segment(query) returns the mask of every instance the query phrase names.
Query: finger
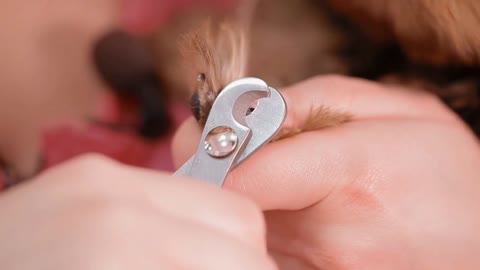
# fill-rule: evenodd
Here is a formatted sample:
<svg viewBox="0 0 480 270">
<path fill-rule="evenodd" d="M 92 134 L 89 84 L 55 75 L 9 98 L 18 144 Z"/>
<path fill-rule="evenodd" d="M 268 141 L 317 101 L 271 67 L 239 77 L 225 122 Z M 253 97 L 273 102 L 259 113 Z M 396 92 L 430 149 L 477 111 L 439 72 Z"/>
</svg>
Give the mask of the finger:
<svg viewBox="0 0 480 270">
<path fill-rule="evenodd" d="M 304 207 L 325 196 L 334 187 L 346 179 L 351 179 L 370 166 L 366 161 L 373 150 L 363 145 L 371 145 L 372 138 L 378 139 L 379 134 L 358 134 L 354 133 L 355 121 L 364 122 L 368 120 L 387 121 L 402 119 L 432 119 L 436 121 L 449 121 L 459 123 L 456 117 L 446 109 L 436 98 L 426 94 L 389 89 L 376 84 L 360 80 L 329 76 L 316 78 L 291 87 L 283 92 L 288 106 L 287 124 L 305 121 L 313 107 L 326 106 L 334 110 L 348 112 L 353 115 L 353 122 L 335 129 L 330 129 L 305 134 L 268 145 L 234 170 L 227 178 L 225 187 L 237 190 L 254 199 L 264 210 L 273 209 L 296 209 Z M 177 165 L 185 161 L 195 149 L 201 130 L 190 119 L 178 131 L 173 144 L 175 161 Z M 396 140 L 391 140 L 389 144 L 396 145 Z"/>
<path fill-rule="evenodd" d="M 452 113 L 434 96 L 418 91 L 389 87 L 369 81 L 338 76 L 319 76 L 292 86 L 282 91 L 288 107 L 287 117 L 284 126 L 291 126 L 305 121 L 311 112 L 312 108 L 318 108 L 323 106 L 340 113 L 347 113 L 353 116 L 353 120 L 394 119 L 403 118 L 437 119 L 443 121 L 458 122 L 458 118 Z M 197 146 L 202 130 L 192 117 L 186 121 L 179 129 L 175 135 L 173 142 L 173 160 L 177 167 L 188 160 Z"/>
<path fill-rule="evenodd" d="M 451 166 L 451 161 L 440 157 L 445 156 L 445 142 L 439 139 L 438 134 L 442 134 L 441 138 L 453 138 L 465 130 L 451 125 L 429 121 L 406 120 L 389 120 L 380 120 L 360 123 L 350 123 L 337 128 L 304 133 L 297 136 L 270 144 L 234 169 L 227 177 L 224 187 L 241 193 L 253 200 L 264 210 L 300 210 L 324 201 L 331 195 L 341 194 L 369 209 L 379 209 L 377 198 L 378 192 L 392 187 L 388 185 L 388 180 L 394 176 L 398 179 L 419 179 L 428 178 L 432 172 L 420 166 L 433 157 L 435 170 Z M 472 137 L 464 136 L 465 140 Z"/>
<path fill-rule="evenodd" d="M 231 192 L 227 192 L 207 184 L 189 179 L 171 176 L 156 172 L 123 166 L 100 156 L 85 156 L 50 170 L 39 177 L 38 182 L 46 181 L 50 183 L 49 191 L 57 193 L 54 197 L 61 200 L 63 196 L 72 196 L 72 188 L 77 196 L 91 198 L 100 198 L 101 203 L 131 202 L 143 204 L 147 207 L 154 207 L 160 212 L 207 226 L 220 230 L 239 240 L 259 249 L 265 249 L 265 226 L 262 213 L 253 202 Z"/>
<path fill-rule="evenodd" d="M 182 269 L 194 269 L 215 270 L 234 269 L 272 270 L 277 269 L 272 259 L 268 257 L 267 252 L 263 253 L 246 245 L 237 239 L 222 235 L 207 227 L 199 227 L 195 224 L 191 223 L 180 224 L 172 222 L 168 222 L 164 235 L 160 237 L 163 242 L 159 247 L 164 249 L 166 255 Z M 156 227 L 151 229 L 157 230 Z"/>
<path fill-rule="evenodd" d="M 310 79 L 285 89 L 282 93 L 288 105 L 287 125 L 294 122 L 303 122 L 308 116 L 313 108 L 318 108 L 323 106 L 337 112 L 341 112 L 351 114 L 354 120 L 385 119 L 411 118 L 422 119 L 436 119 L 450 121 L 456 121 L 457 118 L 447 110 L 437 97 L 419 90 L 401 88 L 401 87 L 388 86 L 366 80 L 339 76 L 329 75 L 331 76 L 323 76 Z"/>
<path fill-rule="evenodd" d="M 94 250 L 88 250 L 94 254 L 106 254 L 101 258 L 108 261 L 119 262 L 118 254 L 125 254 L 120 260 L 122 269 L 156 269 L 160 268 L 177 269 L 233 269 L 256 269 L 260 270 L 267 269 L 275 269 L 274 265 L 265 252 L 260 252 L 236 238 L 210 227 L 156 211 L 150 211 L 144 208 L 134 209 L 130 212 L 116 212 L 105 217 L 104 213 L 99 217 L 94 216 L 89 219 L 100 221 L 92 224 L 93 229 L 101 239 L 96 239 L 100 245 L 93 246 Z"/>
</svg>

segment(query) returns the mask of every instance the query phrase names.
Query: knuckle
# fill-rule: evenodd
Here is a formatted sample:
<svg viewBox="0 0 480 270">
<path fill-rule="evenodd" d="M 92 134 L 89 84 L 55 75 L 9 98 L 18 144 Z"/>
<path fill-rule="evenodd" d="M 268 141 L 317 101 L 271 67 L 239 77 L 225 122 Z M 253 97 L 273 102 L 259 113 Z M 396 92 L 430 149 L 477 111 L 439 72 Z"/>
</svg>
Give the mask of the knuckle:
<svg viewBox="0 0 480 270">
<path fill-rule="evenodd" d="M 68 166 L 71 168 L 86 169 L 85 171 L 91 171 L 94 169 L 98 171 L 99 170 L 105 170 L 110 168 L 115 167 L 115 163 L 113 161 L 102 155 L 98 154 L 90 153 L 92 154 L 86 154 L 76 158 L 69 162 Z"/>
<path fill-rule="evenodd" d="M 134 228 L 136 221 L 140 220 L 139 216 L 140 216 L 141 209 L 127 200 L 120 197 L 110 196 L 102 197 L 96 196 L 95 198 L 91 198 L 87 204 L 85 204 L 82 213 L 84 213 L 84 219 L 88 222 L 100 233 L 114 236 L 118 233 L 123 232 L 129 228 Z"/>
<path fill-rule="evenodd" d="M 321 89 L 328 92 L 334 91 L 336 92 L 340 91 L 345 94 L 351 93 L 350 89 L 357 88 L 371 82 L 363 81 L 359 79 L 348 77 L 342 75 L 334 74 L 329 74 L 327 75 L 317 75 L 305 81 L 304 84 L 305 87 L 311 89 Z"/>
<path fill-rule="evenodd" d="M 121 190 L 123 185 L 117 185 L 119 181 L 115 181 L 120 175 L 119 169 L 120 167 L 113 161 L 101 155 L 95 154 L 87 154 L 70 161 L 58 169 L 59 177 L 59 181 L 61 181 L 71 189 L 85 192 L 102 191 L 107 195 Z"/>
<path fill-rule="evenodd" d="M 336 81 L 345 80 L 347 77 L 343 75 L 337 74 L 328 74 L 324 75 L 316 75 L 314 78 L 317 80 L 334 81 Z"/>
<path fill-rule="evenodd" d="M 132 185 L 129 181 L 125 181 L 124 172 L 121 166 L 101 155 L 89 154 L 80 157 L 48 170 L 40 177 L 39 181 L 35 181 L 56 194 L 62 194 L 61 197 L 68 196 L 70 202 L 74 202 L 75 206 L 93 203 L 102 203 L 107 204 L 111 201 L 130 199 L 135 196 L 131 193 Z"/>
<path fill-rule="evenodd" d="M 117 197 L 108 196 L 104 197 L 98 196 L 90 196 L 92 197 L 76 200 L 65 206 L 65 208 L 58 217 L 58 231 L 63 233 L 66 224 L 70 224 L 68 232 L 66 236 L 66 241 L 70 241 L 73 244 L 78 243 L 82 244 L 86 241 L 94 246 L 97 251 L 102 250 L 106 250 L 119 241 L 123 241 L 123 236 L 134 231 L 135 227 L 140 223 L 142 212 L 141 208 L 127 200 Z"/>
<path fill-rule="evenodd" d="M 443 108 L 444 104 L 440 99 L 440 98 L 432 93 L 425 91 L 418 91 L 416 94 L 418 98 L 427 104 L 433 105 L 436 106 L 440 106 L 440 104 Z"/>
<path fill-rule="evenodd" d="M 266 228 L 264 217 L 262 212 L 257 205 L 248 199 L 239 197 L 237 202 L 232 204 L 230 208 L 234 214 L 234 218 L 238 220 L 238 224 L 242 224 L 243 228 L 246 232 L 253 232 L 257 235 L 261 235 L 265 234 Z"/>
</svg>

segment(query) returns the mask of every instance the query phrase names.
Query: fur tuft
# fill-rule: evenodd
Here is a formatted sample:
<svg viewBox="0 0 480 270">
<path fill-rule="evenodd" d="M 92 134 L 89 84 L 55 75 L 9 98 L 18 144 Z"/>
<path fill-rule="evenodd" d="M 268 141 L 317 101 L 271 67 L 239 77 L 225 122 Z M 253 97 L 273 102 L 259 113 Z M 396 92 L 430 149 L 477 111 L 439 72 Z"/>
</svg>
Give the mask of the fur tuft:
<svg viewBox="0 0 480 270">
<path fill-rule="evenodd" d="M 246 33 L 242 27 L 231 22 L 226 21 L 215 27 L 211 21 L 207 21 L 201 28 L 184 36 L 183 39 L 182 53 L 186 59 L 193 60 L 194 67 L 198 72 L 199 78 L 195 92 L 197 93 L 200 105 L 199 120 L 202 124 L 206 119 L 212 105 L 218 94 L 228 83 L 245 76 L 247 61 L 247 40 Z M 186 64 L 192 64 L 191 62 Z"/>
<path fill-rule="evenodd" d="M 279 140 L 295 136 L 301 133 L 335 127 L 348 122 L 353 118 L 350 114 L 341 112 L 335 111 L 325 106 L 322 106 L 314 109 L 312 108 L 305 122 L 297 126 L 289 127 L 285 127 L 281 129 L 279 133 L 274 140 Z"/>
</svg>

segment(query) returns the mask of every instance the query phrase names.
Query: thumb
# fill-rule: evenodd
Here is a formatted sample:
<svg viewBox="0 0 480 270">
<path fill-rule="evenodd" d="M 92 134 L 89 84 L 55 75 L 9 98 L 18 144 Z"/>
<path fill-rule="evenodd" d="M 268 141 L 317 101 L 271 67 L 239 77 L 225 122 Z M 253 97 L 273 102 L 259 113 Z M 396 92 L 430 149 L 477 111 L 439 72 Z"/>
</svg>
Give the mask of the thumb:
<svg viewBox="0 0 480 270">
<path fill-rule="evenodd" d="M 359 177 L 361 173 L 368 172 L 372 156 L 377 157 L 381 151 L 370 143 L 375 137 L 375 132 L 356 128 L 355 121 L 362 122 L 386 119 L 437 119 L 443 121 L 457 121 L 435 97 L 417 92 L 396 90 L 374 83 L 356 79 L 327 76 L 313 79 L 291 87 L 282 92 L 289 108 L 286 123 L 303 123 L 311 112 L 311 108 L 325 106 L 335 111 L 349 112 L 353 116 L 352 123 L 336 128 L 304 133 L 294 137 L 268 144 L 237 167 L 228 175 L 224 187 L 240 192 L 251 198 L 264 210 L 295 210 L 307 207 L 325 198 L 331 190 Z M 202 130 L 192 117 L 178 131 L 173 142 L 174 160 L 177 166 L 186 161 L 197 147 Z"/>
</svg>

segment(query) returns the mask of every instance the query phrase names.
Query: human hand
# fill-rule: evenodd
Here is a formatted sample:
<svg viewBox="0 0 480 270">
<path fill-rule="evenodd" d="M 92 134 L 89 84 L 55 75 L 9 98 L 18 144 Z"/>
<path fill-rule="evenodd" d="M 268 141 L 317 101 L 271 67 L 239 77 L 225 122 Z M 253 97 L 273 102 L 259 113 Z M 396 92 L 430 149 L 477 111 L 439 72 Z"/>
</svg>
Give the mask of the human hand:
<svg viewBox="0 0 480 270">
<path fill-rule="evenodd" d="M 0 269 L 18 270 L 39 269 L 206 269 L 252 269 L 265 270 L 276 269 L 265 248 L 265 230 L 262 214 L 254 204 L 242 197 L 199 182 L 148 171 L 126 167 L 103 158 L 94 156 L 81 158 L 50 170 L 31 181 L 3 193 L 0 200 Z"/>
<path fill-rule="evenodd" d="M 281 269 L 479 269 L 480 229 L 480 147 L 474 135 L 435 97 L 424 93 L 384 86 L 371 82 L 348 78 L 327 76 L 306 81 L 283 91 L 288 107 L 287 125 L 303 123 L 312 107 L 327 106 L 332 109 L 353 114 L 353 121 L 336 128 L 304 133 L 297 136 L 269 144 L 232 171 L 226 180 L 225 187 L 250 197 L 266 212 L 268 249 Z M 179 131 L 174 142 L 174 155 L 177 165 L 182 164 L 194 151 L 200 135 L 199 126 L 191 118 Z"/>
</svg>

